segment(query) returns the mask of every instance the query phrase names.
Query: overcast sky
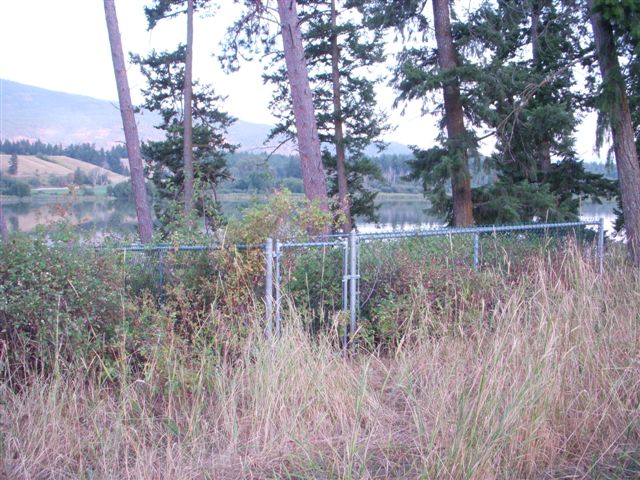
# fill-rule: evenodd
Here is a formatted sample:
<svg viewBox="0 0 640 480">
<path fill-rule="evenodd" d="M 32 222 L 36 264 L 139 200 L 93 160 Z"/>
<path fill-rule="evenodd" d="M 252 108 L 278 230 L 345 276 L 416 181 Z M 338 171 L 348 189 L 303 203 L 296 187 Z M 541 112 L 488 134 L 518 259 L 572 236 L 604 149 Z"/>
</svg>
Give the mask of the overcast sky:
<svg viewBox="0 0 640 480">
<path fill-rule="evenodd" d="M 102 0 L 0 0 L 0 78 L 54 90 L 111 100 L 117 98 Z M 209 18 L 197 18 L 195 26 L 194 76 L 214 86 L 217 93 L 229 96 L 223 107 L 231 114 L 245 121 L 272 124 L 273 119 L 269 112 L 270 89 L 262 84 L 261 75 L 264 67 L 257 61 L 243 64 L 239 72 L 229 75 L 223 73 L 218 61 L 213 56 L 228 26 L 236 16 L 237 9 L 230 0 L 220 0 L 224 7 Z M 125 53 L 130 52 L 144 54 L 154 48 L 158 50 L 173 48 L 186 37 L 184 19 L 161 22 L 152 32 L 147 32 L 143 8 L 148 0 L 115 0 Z M 390 88 L 382 85 L 379 89 L 379 104 L 390 115 L 391 123 L 398 126 L 386 139 L 427 148 L 433 145 L 437 132 L 435 119 L 423 116 L 418 105 L 409 105 L 404 115 L 391 108 L 394 96 Z M 593 147 L 594 127 L 591 119 L 581 127 L 577 144 L 579 154 L 587 158 L 594 158 Z M 144 86 L 144 82 L 136 67 L 131 67 L 128 72 L 133 102 L 141 103 L 140 89 Z"/>
</svg>

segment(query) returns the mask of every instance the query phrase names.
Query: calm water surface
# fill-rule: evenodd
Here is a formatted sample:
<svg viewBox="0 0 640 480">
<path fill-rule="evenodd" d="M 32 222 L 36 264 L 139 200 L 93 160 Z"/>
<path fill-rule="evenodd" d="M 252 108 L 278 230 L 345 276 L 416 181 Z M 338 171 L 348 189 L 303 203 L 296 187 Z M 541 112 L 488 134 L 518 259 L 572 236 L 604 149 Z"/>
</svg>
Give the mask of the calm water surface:
<svg viewBox="0 0 640 480">
<path fill-rule="evenodd" d="M 10 229 L 28 232 L 32 231 L 39 225 L 45 225 L 64 220 L 84 231 L 96 233 L 113 232 L 135 232 L 135 210 L 131 202 L 105 199 L 83 201 L 80 197 L 72 201 L 64 197 L 39 199 L 36 197 L 29 202 L 5 204 L 4 208 Z M 359 231 L 376 231 L 421 228 L 442 224 L 442 219 L 427 213 L 428 203 L 419 196 L 404 196 L 397 199 L 386 197 L 380 203 L 379 217 L 381 221 L 377 224 L 358 222 Z M 582 206 L 582 217 L 591 219 L 603 217 L 609 231 L 615 217 L 612 211 L 616 204 L 610 203 L 598 205 L 587 203 Z M 221 203 L 225 214 L 234 217 L 240 217 L 243 209 L 251 205 L 251 200 L 225 200 Z"/>
</svg>

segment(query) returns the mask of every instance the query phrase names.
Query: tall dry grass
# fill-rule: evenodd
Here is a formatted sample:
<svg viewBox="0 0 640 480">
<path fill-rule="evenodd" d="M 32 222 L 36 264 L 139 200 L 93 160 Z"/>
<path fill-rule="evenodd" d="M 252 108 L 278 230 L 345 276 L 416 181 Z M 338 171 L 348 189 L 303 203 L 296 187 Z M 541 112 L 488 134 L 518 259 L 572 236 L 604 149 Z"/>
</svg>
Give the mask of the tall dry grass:
<svg viewBox="0 0 640 480">
<path fill-rule="evenodd" d="M 492 311 L 434 337 L 431 326 L 441 321 L 426 308 L 413 312 L 420 320 L 395 351 L 383 354 L 361 352 L 346 358 L 335 347 L 335 338 L 309 338 L 295 314 L 288 318 L 283 338 L 271 343 L 262 338 L 260 326 L 255 324 L 238 358 L 222 363 L 197 341 L 187 345 L 169 333 L 155 344 L 142 371 L 131 374 L 123 357 L 119 382 L 107 382 L 82 373 L 60 371 L 47 378 L 34 378 L 22 389 L 0 386 L 0 476 L 19 479 L 70 478 L 102 479 L 299 478 L 447 478 L 459 479 L 568 478 L 638 478 L 640 442 L 640 287 L 639 275 L 614 259 L 603 277 L 590 264 L 571 252 L 558 263 L 539 259 L 529 278 L 507 286 Z"/>
</svg>

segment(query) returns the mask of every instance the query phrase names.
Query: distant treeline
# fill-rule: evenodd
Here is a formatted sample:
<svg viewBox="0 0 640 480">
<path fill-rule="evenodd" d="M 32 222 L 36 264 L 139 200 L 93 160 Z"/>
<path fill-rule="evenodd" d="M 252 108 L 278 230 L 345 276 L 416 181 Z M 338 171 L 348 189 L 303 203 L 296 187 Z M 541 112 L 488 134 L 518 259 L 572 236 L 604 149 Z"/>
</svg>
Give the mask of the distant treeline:
<svg viewBox="0 0 640 480">
<path fill-rule="evenodd" d="M 222 184 L 221 191 L 236 191 L 267 192 L 277 188 L 286 188 L 295 193 L 301 193 L 303 189 L 299 160 L 297 156 L 274 155 L 270 156 L 264 153 L 257 153 L 237 152 L 226 156 L 231 180 Z M 383 154 L 371 157 L 373 162 L 379 166 L 382 176 L 382 180 L 368 180 L 367 188 L 376 191 L 388 193 L 422 193 L 421 185 L 417 182 L 408 181 L 404 178 L 411 172 L 408 162 L 414 159 L 413 155 L 401 154 Z M 483 156 L 471 161 L 471 171 L 474 186 L 490 183 L 495 179 L 495 173 Z"/>
<path fill-rule="evenodd" d="M 303 188 L 299 157 L 275 154 L 270 156 L 264 153 L 237 152 L 226 156 L 227 165 L 231 179 L 221 185 L 221 191 L 256 192 L 268 192 L 276 188 L 286 188 L 295 193 L 303 193 Z M 22 155 L 63 155 L 78 159 L 128 176 L 128 169 L 122 165 L 121 160 L 127 157 L 126 147 L 122 145 L 115 146 L 107 150 L 103 148 L 98 149 L 94 144 L 87 143 L 64 146 L 44 143 L 40 141 L 31 142 L 26 140 L 12 141 L 6 140 L 0 144 L 0 153 Z M 411 171 L 407 162 L 413 159 L 412 155 L 384 154 L 371 158 L 379 165 L 384 181 L 373 181 L 370 187 L 375 190 L 385 192 L 418 193 L 422 191 L 420 185 L 414 182 L 408 182 L 403 179 Z M 475 184 L 489 184 L 495 177 L 493 170 L 481 160 L 471 161 L 470 169 Z M 616 167 L 594 162 L 584 162 L 585 171 L 601 174 L 610 179 L 617 179 Z"/>
<path fill-rule="evenodd" d="M 270 156 L 264 153 L 237 152 L 225 156 L 231 179 L 221 185 L 220 192 L 254 192 L 259 193 L 271 191 L 275 188 L 286 188 L 295 193 L 303 193 L 303 185 L 299 158 L 295 156 L 280 155 L 276 154 Z M 410 155 L 394 155 L 373 156 L 372 160 L 379 165 L 384 179 L 383 181 L 373 181 L 367 186 L 374 190 L 385 192 L 421 192 L 420 186 L 412 182 L 403 181 L 403 177 L 408 174 L 409 170 L 406 162 L 414 158 Z"/>
<path fill-rule="evenodd" d="M 606 178 L 613 180 L 618 180 L 618 175 L 616 167 L 612 162 L 605 164 L 606 163 L 588 162 L 583 162 L 584 167 L 586 171 L 591 173 L 603 175 Z"/>
<path fill-rule="evenodd" d="M 25 140 L 12 141 L 6 140 L 0 144 L 0 153 L 22 155 L 61 155 L 66 156 L 87 162 L 97 166 L 106 168 L 116 173 L 128 175 L 128 171 L 122 164 L 121 159 L 127 157 L 127 151 L 124 145 L 115 146 L 107 150 L 103 148 L 98 149 L 94 144 L 87 143 L 77 144 L 72 144 L 67 146 L 44 143 L 39 140 L 32 142 Z"/>
</svg>

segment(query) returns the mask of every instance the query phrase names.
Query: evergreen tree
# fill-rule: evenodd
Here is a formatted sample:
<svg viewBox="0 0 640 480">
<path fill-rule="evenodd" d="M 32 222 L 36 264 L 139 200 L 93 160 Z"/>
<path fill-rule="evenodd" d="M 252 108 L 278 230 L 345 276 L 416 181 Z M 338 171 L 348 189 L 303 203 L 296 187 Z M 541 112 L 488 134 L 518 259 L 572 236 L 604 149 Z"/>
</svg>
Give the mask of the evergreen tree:
<svg viewBox="0 0 640 480">
<path fill-rule="evenodd" d="M 468 91 L 468 114 L 475 124 L 488 129 L 497 139 L 493 161 L 499 176 L 496 184 L 483 186 L 474 191 L 474 204 L 477 218 L 481 223 L 524 222 L 536 220 L 562 220 L 578 218 L 580 200 L 590 198 L 599 202 L 601 197 L 609 198 L 616 193 L 616 185 L 599 175 L 586 172 L 576 155 L 574 134 L 577 124 L 576 112 L 581 109 L 581 97 L 574 92 L 576 65 L 585 58 L 585 48 L 580 45 L 585 34 L 580 26 L 579 10 L 572 1 L 544 0 L 503 0 L 495 5 L 487 3 L 474 12 L 466 23 L 458 26 L 460 44 L 466 52 L 478 52 L 470 63 L 469 74 L 474 80 Z"/>
<path fill-rule="evenodd" d="M 574 67 L 584 58 L 585 50 L 580 44 L 584 34 L 576 5 L 567 0 L 503 0 L 483 3 L 463 20 L 455 19 L 451 27 L 457 61 L 448 73 L 434 68 L 439 60 L 437 52 L 428 48 L 407 48 L 401 53 L 396 83 L 401 100 L 427 100 L 430 92 L 457 79 L 460 85 L 460 100 L 467 124 L 475 130 L 459 136 L 462 147 L 472 154 L 477 144 L 477 131 L 485 130 L 481 137 L 496 136 L 496 148 L 487 165 L 497 169 L 498 181 L 473 189 L 474 218 L 480 223 L 525 222 L 536 220 L 577 219 L 580 199 L 610 197 L 615 193 L 615 184 L 601 177 L 585 171 L 575 152 L 573 135 L 577 124 L 575 113 L 580 108 L 581 100 L 572 90 L 575 84 Z M 445 145 L 425 152 L 416 150 L 416 160 L 410 163 L 413 169 L 410 179 L 421 179 L 435 210 L 441 213 L 452 212 L 445 179 L 451 176 L 459 158 L 449 136 Z"/>
<path fill-rule="evenodd" d="M 305 192 L 308 199 L 318 201 L 322 210 L 329 210 L 328 198 L 325 175 L 323 171 L 320 142 L 314 110 L 313 100 L 310 85 L 308 68 L 305 59 L 303 42 L 296 0 L 277 0 L 277 8 L 279 17 L 282 42 L 283 46 L 282 50 L 286 66 L 286 72 L 291 93 L 292 107 L 301 162 Z"/>
<path fill-rule="evenodd" d="M 17 175 L 18 173 L 18 158 L 16 154 L 12 154 L 10 157 L 9 162 L 8 173 L 11 175 Z"/>
<path fill-rule="evenodd" d="M 630 253 L 635 265 L 640 267 L 640 168 L 632 118 L 625 80 L 618 56 L 619 51 L 611 22 L 612 18 L 624 33 L 626 22 L 624 16 L 626 6 L 632 19 L 639 19 L 640 15 L 634 3 L 630 3 L 626 0 L 611 0 L 607 2 L 599 0 L 587 0 L 587 7 L 594 35 L 597 57 L 602 79 L 600 99 L 600 112 L 605 115 L 611 129 L 617 169 L 620 181 L 621 197 L 627 241 Z M 627 43 L 633 45 L 640 34 L 639 26 L 629 24 Z M 638 49 L 634 48 L 636 54 Z"/>
<path fill-rule="evenodd" d="M 193 208 L 194 180 L 193 129 L 192 99 L 193 93 L 193 31 L 194 11 L 196 7 L 201 8 L 210 3 L 206 0 L 197 1 L 193 0 L 155 0 L 151 7 L 145 7 L 145 13 L 147 17 L 149 30 L 154 28 L 161 19 L 177 16 L 182 8 L 187 17 L 187 39 L 185 48 L 183 94 L 183 127 L 184 135 L 183 146 L 184 168 L 184 186 L 183 190 L 185 214 L 188 216 Z"/>
<path fill-rule="evenodd" d="M 260 51 L 266 54 L 272 53 L 276 44 L 276 38 L 280 36 L 282 43 L 282 54 L 286 67 L 286 76 L 289 86 L 303 181 L 305 195 L 308 199 L 317 201 L 321 209 L 328 210 L 328 198 L 325 174 L 323 170 L 321 148 L 311 92 L 298 11 L 298 4 L 296 0 L 275 0 L 275 9 L 272 1 L 243 0 L 245 7 L 240 19 L 230 27 L 221 60 L 228 69 L 233 70 L 238 69 L 240 56 L 247 58 Z M 278 30 L 274 29 L 277 24 Z"/>
<path fill-rule="evenodd" d="M 364 13 L 369 25 L 374 28 L 383 27 L 392 28 L 402 33 L 405 40 L 410 38 L 412 46 L 406 46 L 400 54 L 392 83 L 398 93 L 397 102 L 420 101 L 426 105 L 436 92 L 441 93 L 443 102 L 435 109 L 442 113 L 442 125 L 445 131 L 439 137 L 440 145 L 425 151 L 414 148 L 416 160 L 410 163 L 412 171 L 408 178 L 416 180 L 421 178 L 426 194 L 432 201 L 432 209 L 437 213 L 446 216 L 454 225 L 468 225 L 474 223 L 472 206 L 471 181 L 468 160 L 476 153 L 476 137 L 465 123 L 465 102 L 464 89 L 468 80 L 464 58 L 460 54 L 451 18 L 448 0 L 432 0 L 432 30 L 427 17 L 428 0 L 362 0 L 356 2 Z M 434 32 L 435 45 L 429 38 L 430 31 Z"/>
<path fill-rule="evenodd" d="M 152 241 L 153 227 L 151 213 L 144 180 L 144 168 L 140 152 L 140 144 L 128 82 L 121 39 L 114 0 L 104 0 L 105 15 L 119 99 L 119 102 L 128 154 L 134 200 L 138 222 L 138 229 L 141 241 L 146 243 Z"/>
<path fill-rule="evenodd" d="M 157 188 L 160 198 L 166 201 L 156 204 L 157 214 L 166 224 L 177 220 L 183 216 L 173 208 L 167 208 L 166 200 L 178 201 L 183 197 L 185 177 L 183 159 L 184 147 L 183 99 L 186 47 L 181 45 L 173 52 L 152 52 L 145 58 L 136 55 L 132 55 L 133 62 L 139 65 L 147 81 L 147 88 L 142 90 L 146 100 L 142 106 L 150 111 L 159 113 L 163 122 L 156 127 L 165 132 L 166 137 L 164 141 L 149 142 L 143 145 L 143 153 L 149 165 L 149 176 Z M 194 82 L 192 99 L 193 117 L 193 144 L 195 189 L 194 206 L 198 213 L 204 216 L 207 226 L 214 228 L 220 223 L 220 213 L 216 192 L 219 183 L 228 176 L 225 158 L 225 153 L 234 151 L 235 147 L 226 141 L 226 130 L 235 120 L 217 107 L 225 99 L 214 93 L 211 87 Z"/>
<path fill-rule="evenodd" d="M 366 31 L 357 20 L 359 16 L 354 8 L 343 7 L 339 10 L 335 1 L 305 0 L 299 2 L 300 14 L 304 21 L 301 25 L 320 139 L 323 145 L 323 163 L 329 177 L 329 192 L 337 201 L 334 206 L 336 211 L 344 215 L 343 230 L 350 231 L 352 224 L 352 216 L 360 215 L 372 221 L 376 220 L 375 193 L 366 188 L 367 182 L 373 179 L 382 180 L 380 168 L 365 155 L 365 148 L 371 144 L 384 147 L 380 137 L 388 128 L 385 117 L 376 107 L 374 88 L 378 80 L 372 77 L 369 67 L 384 61 L 382 35 L 380 31 Z M 282 52 L 274 52 L 271 73 L 264 75 L 265 80 L 276 85 L 277 89 L 271 104 L 279 121 L 272 133 L 272 137 L 283 135 L 294 139 L 294 120 L 291 110 L 291 99 Z"/>
</svg>

